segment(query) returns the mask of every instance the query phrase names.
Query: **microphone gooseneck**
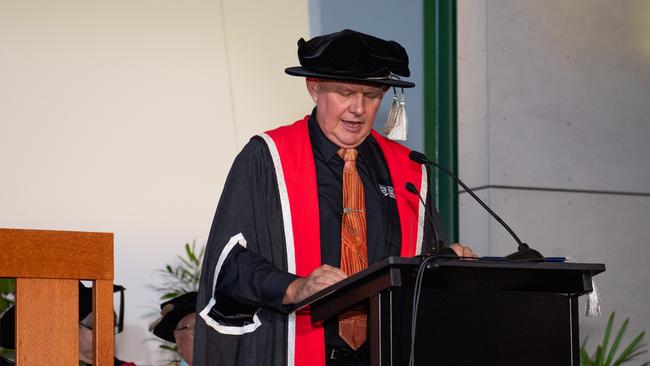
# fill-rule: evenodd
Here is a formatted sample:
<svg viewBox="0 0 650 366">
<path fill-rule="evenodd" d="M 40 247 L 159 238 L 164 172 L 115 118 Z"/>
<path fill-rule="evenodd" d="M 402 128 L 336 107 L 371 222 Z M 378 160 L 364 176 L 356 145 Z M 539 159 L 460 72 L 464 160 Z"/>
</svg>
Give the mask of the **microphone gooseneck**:
<svg viewBox="0 0 650 366">
<path fill-rule="evenodd" d="M 478 202 L 483 208 L 505 228 L 518 244 L 518 251 L 505 257 L 508 259 L 518 260 L 527 259 L 541 259 L 544 257 L 539 252 L 531 248 L 525 243 L 523 243 L 510 227 L 491 209 L 466 185 L 453 173 L 446 168 L 426 158 L 425 154 L 415 151 L 411 151 L 408 157 L 416 163 L 434 166 L 447 174 Z"/>
<path fill-rule="evenodd" d="M 419 191 L 412 182 L 407 182 L 405 185 L 406 190 L 411 193 L 417 196 L 422 204 L 425 211 L 431 224 L 432 229 L 435 242 L 433 250 L 434 250 L 434 256 L 438 256 L 440 252 L 440 242 L 433 218 L 432 214 L 429 211 L 427 206 L 425 202 L 421 196 Z"/>
</svg>

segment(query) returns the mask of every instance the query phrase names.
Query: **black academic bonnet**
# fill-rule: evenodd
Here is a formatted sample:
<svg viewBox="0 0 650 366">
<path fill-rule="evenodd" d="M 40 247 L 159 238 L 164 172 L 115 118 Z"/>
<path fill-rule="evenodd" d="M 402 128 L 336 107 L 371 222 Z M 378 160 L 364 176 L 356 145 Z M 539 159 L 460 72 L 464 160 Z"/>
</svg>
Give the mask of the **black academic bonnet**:
<svg viewBox="0 0 650 366">
<path fill-rule="evenodd" d="M 153 332 L 158 337 L 170 342 L 176 342 L 173 333 L 181 319 L 187 315 L 196 311 L 196 306 L 197 292 L 193 291 L 184 294 L 161 304 L 161 318 L 154 323 Z"/>
<path fill-rule="evenodd" d="M 397 42 L 384 40 L 370 35 L 346 29 L 339 32 L 318 36 L 306 42 L 302 37 L 298 42 L 298 57 L 301 66 L 286 68 L 285 72 L 290 75 L 383 86 L 406 88 L 415 87 L 414 83 L 398 79 L 410 76 L 408 55 L 403 47 Z"/>
<path fill-rule="evenodd" d="M 0 318 L 0 347 L 11 349 L 15 349 L 15 318 L 16 320 L 15 306 L 11 306 Z M 79 301 L 78 305 L 79 319 L 80 322 L 92 312 L 92 288 L 85 287 L 80 281 L 79 284 Z M 118 320 L 118 333 L 123 329 L 124 289 L 124 287 L 117 285 L 113 285 L 113 292 L 120 292 L 121 296 L 120 313 Z"/>
<path fill-rule="evenodd" d="M 11 349 L 15 349 L 15 307 L 11 306 L 0 318 L 0 347 Z"/>
<path fill-rule="evenodd" d="M 79 282 L 79 321 L 81 321 L 89 315 L 92 311 L 92 288 L 87 287 L 83 285 L 83 283 Z M 113 284 L 113 292 L 120 292 L 120 305 L 119 310 L 120 312 L 117 318 L 117 333 L 119 333 L 123 330 L 124 312 L 124 292 L 125 288 L 122 286 Z"/>
</svg>

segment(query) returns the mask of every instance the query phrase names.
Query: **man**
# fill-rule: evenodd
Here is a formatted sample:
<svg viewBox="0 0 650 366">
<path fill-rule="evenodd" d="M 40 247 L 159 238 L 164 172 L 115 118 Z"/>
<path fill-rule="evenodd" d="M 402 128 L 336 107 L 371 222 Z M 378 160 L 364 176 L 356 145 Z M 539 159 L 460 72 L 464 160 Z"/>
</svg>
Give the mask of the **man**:
<svg viewBox="0 0 650 366">
<path fill-rule="evenodd" d="M 175 343 L 177 347 L 177 352 L 181 358 L 180 366 L 191 366 L 194 338 L 194 332 L 196 313 L 195 314 L 197 292 L 193 291 L 179 296 L 161 304 L 161 317 L 149 327 L 157 337 L 169 342 Z"/>
<path fill-rule="evenodd" d="M 345 30 L 298 43 L 298 54 L 301 66 L 286 69 L 287 74 L 306 77 L 307 91 L 317 105 L 312 114 L 299 121 L 255 137 L 246 145 L 233 164 L 218 206 L 208 243 L 197 304 L 200 318 L 196 325 L 194 363 L 201 365 L 368 365 L 365 341 L 365 318 L 363 313 L 348 314 L 320 325 L 311 323 L 308 314 L 291 312 L 293 305 L 374 262 L 388 256 L 412 256 L 431 249 L 430 225 L 424 225 L 424 210 L 418 197 L 404 188 L 410 182 L 427 197 L 428 182 L 422 166 L 408 159 L 408 149 L 381 136 L 371 129 L 385 91 L 390 87 L 409 88 L 415 84 L 395 78 L 410 75 L 407 52 L 396 42 L 387 41 L 354 31 Z M 454 244 L 453 248 L 459 255 L 472 256 L 471 249 Z"/>
</svg>

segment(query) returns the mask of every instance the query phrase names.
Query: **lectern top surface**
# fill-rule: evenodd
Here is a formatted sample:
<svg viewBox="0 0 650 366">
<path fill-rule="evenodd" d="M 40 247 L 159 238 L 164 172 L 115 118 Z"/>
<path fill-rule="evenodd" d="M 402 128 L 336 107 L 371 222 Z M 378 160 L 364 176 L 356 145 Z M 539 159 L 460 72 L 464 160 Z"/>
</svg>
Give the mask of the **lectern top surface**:
<svg viewBox="0 0 650 366">
<path fill-rule="evenodd" d="M 437 277 L 430 281 L 446 288 L 450 288 L 459 285 L 463 289 L 480 287 L 495 290 L 525 291 L 529 289 L 535 291 L 578 293 L 592 290 L 584 287 L 591 285 L 584 280 L 605 271 L 605 265 L 592 263 L 572 263 L 560 262 L 499 260 L 492 258 L 488 260 L 464 260 L 448 258 L 440 258 L 433 264 L 437 271 Z M 366 269 L 335 284 L 304 300 L 296 306 L 298 310 L 329 296 L 349 291 L 351 287 L 363 285 L 369 290 L 370 287 L 377 289 L 399 285 L 403 285 L 409 279 L 397 274 L 410 270 L 415 270 L 424 259 L 420 257 L 388 257 L 371 265 Z"/>
</svg>

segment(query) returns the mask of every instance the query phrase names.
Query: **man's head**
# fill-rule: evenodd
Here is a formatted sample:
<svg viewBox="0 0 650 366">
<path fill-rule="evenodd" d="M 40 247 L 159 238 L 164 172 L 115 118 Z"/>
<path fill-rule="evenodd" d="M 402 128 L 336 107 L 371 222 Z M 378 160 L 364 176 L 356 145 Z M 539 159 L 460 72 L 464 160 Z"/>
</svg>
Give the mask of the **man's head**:
<svg viewBox="0 0 650 366">
<path fill-rule="evenodd" d="M 178 353 L 190 366 L 192 362 L 196 303 L 197 292 L 190 292 L 172 299 L 161 304 L 161 316 L 157 321 L 150 325 L 150 329 L 157 336 L 167 341 L 176 343 Z"/>
<path fill-rule="evenodd" d="M 79 326 L 79 359 L 87 363 L 92 363 L 93 359 L 93 328 L 94 318 L 92 312 L 91 312 L 80 321 Z"/>
<path fill-rule="evenodd" d="M 317 121 L 328 139 L 340 147 L 351 148 L 358 146 L 370 133 L 384 93 L 390 87 L 408 88 L 416 85 L 408 81 L 400 80 L 399 76 L 409 77 L 408 56 L 404 48 L 396 41 L 389 41 L 351 30 L 345 30 L 338 32 L 315 37 L 308 41 L 301 38 L 298 42 L 298 55 L 301 66 L 287 68 L 285 72 L 291 75 L 307 77 L 307 90 L 317 106 Z"/>
<path fill-rule="evenodd" d="M 186 362 L 190 365 L 192 364 L 194 337 L 194 330 L 196 313 L 192 312 L 183 317 L 178 323 L 173 333 L 177 347 L 177 351 Z"/>
<path fill-rule="evenodd" d="M 306 82 L 308 91 L 316 105 L 317 114 L 316 119 L 327 138 L 338 146 L 345 148 L 354 148 L 361 144 L 370 133 L 386 87 L 353 83 L 307 78 Z"/>
</svg>

